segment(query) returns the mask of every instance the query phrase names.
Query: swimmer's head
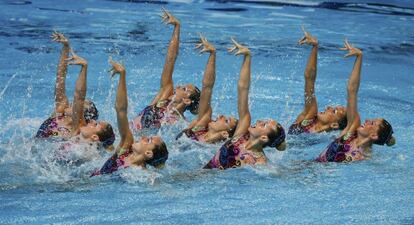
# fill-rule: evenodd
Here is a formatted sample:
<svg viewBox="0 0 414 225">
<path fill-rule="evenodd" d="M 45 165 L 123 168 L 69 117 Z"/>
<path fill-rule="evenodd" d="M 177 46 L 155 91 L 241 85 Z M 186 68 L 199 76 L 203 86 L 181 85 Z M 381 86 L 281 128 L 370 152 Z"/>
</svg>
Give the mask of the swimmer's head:
<svg viewBox="0 0 414 225">
<path fill-rule="evenodd" d="M 200 97 L 201 93 L 199 89 L 195 86 L 191 84 L 186 84 L 188 85 L 181 85 L 176 87 L 174 91 L 174 101 L 178 102 L 182 102 L 186 105 L 185 110 L 189 110 L 192 114 L 197 114 L 199 105 Z"/>
<path fill-rule="evenodd" d="M 98 120 L 99 117 L 99 113 L 94 103 L 90 100 L 86 99 L 84 102 L 84 118 L 86 123 L 88 123 L 92 120 Z M 71 116 L 72 114 L 72 104 L 70 104 L 65 110 L 65 115 L 67 116 Z"/>
<path fill-rule="evenodd" d="M 329 106 L 327 106 L 325 110 L 326 111 L 319 112 L 317 115 L 317 119 L 323 124 L 329 125 L 330 129 L 332 130 L 336 130 L 340 129 L 340 130 L 344 129 L 347 125 L 346 107 L 340 106 L 333 107 Z"/>
<path fill-rule="evenodd" d="M 268 120 L 258 120 L 255 125 L 251 126 L 248 130 L 252 138 L 257 140 L 262 146 L 263 147 L 273 147 L 280 151 L 282 151 L 286 149 L 286 144 L 285 139 L 286 137 L 284 129 L 281 125 L 274 120 L 270 119 Z"/>
<path fill-rule="evenodd" d="M 372 142 L 374 144 L 391 146 L 395 144 L 396 140 L 393 136 L 393 129 L 390 123 L 384 119 L 382 118 L 376 118 L 378 119 L 367 120 L 357 129 L 358 135 L 362 137 L 369 138 Z"/>
<path fill-rule="evenodd" d="M 110 148 L 114 142 L 115 140 L 115 135 L 112 127 L 109 123 L 101 121 L 99 122 L 94 121 L 96 120 L 91 120 L 90 122 L 80 128 L 80 132 L 83 138 L 94 142 L 98 142 L 101 143 L 104 148 Z"/>
<path fill-rule="evenodd" d="M 87 100 L 84 101 L 84 118 L 87 123 L 91 121 L 92 120 L 98 120 L 99 116 L 99 114 L 98 110 L 95 105 L 92 101 L 87 99 Z"/>
<path fill-rule="evenodd" d="M 161 137 L 157 136 L 145 137 L 147 136 L 142 136 L 140 140 L 136 142 L 132 145 L 132 149 L 134 153 L 144 158 L 146 164 L 153 166 L 157 168 L 161 168 L 165 163 L 168 158 L 168 151 L 165 143 L 162 139 Z"/>
<path fill-rule="evenodd" d="M 236 129 L 238 122 L 239 121 L 235 118 L 230 116 L 228 117 L 222 115 L 218 115 L 215 120 L 211 121 L 208 125 L 208 129 L 209 131 L 213 131 L 217 133 L 220 133 L 223 139 L 232 138 Z"/>
</svg>

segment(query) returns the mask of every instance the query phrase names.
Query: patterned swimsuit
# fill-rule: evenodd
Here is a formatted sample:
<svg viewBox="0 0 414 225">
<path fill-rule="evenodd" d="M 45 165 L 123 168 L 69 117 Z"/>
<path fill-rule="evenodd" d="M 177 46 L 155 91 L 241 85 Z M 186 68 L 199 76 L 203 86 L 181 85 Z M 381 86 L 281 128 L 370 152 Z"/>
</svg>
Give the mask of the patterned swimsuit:
<svg viewBox="0 0 414 225">
<path fill-rule="evenodd" d="M 353 147 L 351 144 L 357 137 L 356 131 L 355 133 L 348 133 L 342 137 L 338 138 L 329 145 L 319 156 L 316 160 L 318 162 L 348 162 L 362 160 L 365 158 L 364 149 L 360 147 Z"/>
<path fill-rule="evenodd" d="M 171 101 L 169 100 L 163 100 L 158 102 L 154 105 L 150 105 L 144 108 L 133 121 L 131 121 L 130 125 L 133 130 L 139 130 L 148 128 L 151 129 L 159 129 L 164 122 L 170 124 L 178 121 L 182 116 L 173 114 L 167 112 L 167 108 Z"/>
<path fill-rule="evenodd" d="M 248 164 L 254 165 L 259 161 L 266 160 L 264 153 L 260 152 L 253 152 L 244 148 L 249 138 L 249 132 L 239 138 L 227 141 L 217 152 L 213 158 L 208 163 L 204 168 L 207 169 L 217 168 L 222 169 L 234 168 L 239 167 L 243 165 Z"/>
<path fill-rule="evenodd" d="M 94 176 L 105 174 L 110 174 L 116 171 L 120 168 L 126 168 L 129 166 L 125 165 L 125 160 L 132 152 L 132 150 L 130 149 L 121 149 L 120 153 L 119 154 L 115 154 L 108 159 L 105 163 L 100 170 L 97 170 L 91 174 L 91 177 Z"/>
<path fill-rule="evenodd" d="M 59 126 L 58 120 L 63 120 L 65 116 L 63 115 L 61 116 L 57 116 L 51 117 L 44 121 L 38 130 L 35 137 L 38 138 L 46 138 L 54 136 L 65 137 L 70 137 L 71 133 L 71 131 L 67 128 L 63 126 Z"/>
<path fill-rule="evenodd" d="M 183 134 L 187 134 L 185 135 L 192 140 L 201 142 L 205 142 L 204 137 L 204 135 L 208 132 L 208 128 L 206 127 L 197 126 L 190 129 L 186 129 L 182 131 L 176 136 L 176 140 L 178 140 Z"/>
<path fill-rule="evenodd" d="M 312 119 L 305 119 L 301 122 L 292 124 L 289 128 L 288 134 L 294 135 L 298 135 L 304 133 L 314 133 L 310 130 L 316 125 L 317 120 L 316 117 Z"/>
</svg>

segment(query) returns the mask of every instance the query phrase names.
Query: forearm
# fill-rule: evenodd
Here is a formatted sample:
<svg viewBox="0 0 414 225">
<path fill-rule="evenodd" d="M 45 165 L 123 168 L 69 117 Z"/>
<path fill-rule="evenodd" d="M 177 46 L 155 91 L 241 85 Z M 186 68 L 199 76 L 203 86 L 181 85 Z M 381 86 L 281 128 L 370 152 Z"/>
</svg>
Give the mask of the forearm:
<svg viewBox="0 0 414 225">
<path fill-rule="evenodd" d="M 161 83 L 161 89 L 162 89 L 168 86 L 173 86 L 173 82 L 172 77 L 173 72 L 176 59 L 178 55 L 179 49 L 180 28 L 180 24 L 179 23 L 174 26 L 174 29 L 169 45 L 165 62 L 162 74 Z"/>
<path fill-rule="evenodd" d="M 77 130 L 80 126 L 80 124 L 83 120 L 83 107 L 86 95 L 87 87 L 87 64 L 84 65 L 83 64 L 80 73 L 76 82 L 75 91 L 72 110 L 72 115 L 73 131 L 77 131 Z"/>
<path fill-rule="evenodd" d="M 245 114 L 249 113 L 248 102 L 248 95 L 250 87 L 251 77 L 250 67 L 251 61 L 251 57 L 250 55 L 246 55 L 243 62 L 242 68 L 240 73 L 240 77 L 238 83 L 238 108 L 239 116 L 240 118 L 244 116 Z"/>
<path fill-rule="evenodd" d="M 347 126 L 347 130 L 351 128 L 351 127 L 355 127 L 359 125 L 360 121 L 359 120 L 357 102 L 357 95 L 359 90 L 360 82 L 360 78 L 362 62 L 362 53 L 361 55 L 357 55 L 355 61 L 353 69 L 348 82 L 347 93 L 348 91 L 347 110 L 347 118 L 348 122 Z"/>
<path fill-rule="evenodd" d="M 348 82 L 348 86 L 347 88 L 348 94 L 349 96 L 353 95 L 356 96 L 359 90 L 360 82 L 360 78 L 362 62 L 362 54 L 356 57 L 353 69 Z"/>
<path fill-rule="evenodd" d="M 66 94 L 66 85 L 65 85 L 67 70 L 67 63 L 66 61 L 68 57 L 69 53 L 69 48 L 70 50 L 69 44 L 65 43 L 64 42 L 60 57 L 58 65 L 57 72 L 55 88 L 55 109 L 63 109 L 67 107 L 68 105 L 68 100 Z"/>
<path fill-rule="evenodd" d="M 305 71 L 304 76 L 305 80 L 304 97 L 304 109 L 302 113 L 304 117 L 304 119 L 315 116 L 317 112 L 317 106 L 315 92 L 315 82 L 317 74 L 317 56 L 318 48 L 317 44 L 312 47 L 312 48 Z"/>
<path fill-rule="evenodd" d="M 213 89 L 215 82 L 215 68 L 216 54 L 214 50 L 210 55 L 207 63 L 202 83 L 203 87 L 202 88 L 200 99 L 199 107 L 198 120 L 201 120 L 208 112 L 211 106 L 211 100 Z"/>
<path fill-rule="evenodd" d="M 127 111 L 128 105 L 127 95 L 126 80 L 126 72 L 121 72 L 120 74 L 120 78 L 117 91 L 116 99 L 116 103 L 115 108 L 117 112 L 117 113 L 121 111 Z"/>
</svg>

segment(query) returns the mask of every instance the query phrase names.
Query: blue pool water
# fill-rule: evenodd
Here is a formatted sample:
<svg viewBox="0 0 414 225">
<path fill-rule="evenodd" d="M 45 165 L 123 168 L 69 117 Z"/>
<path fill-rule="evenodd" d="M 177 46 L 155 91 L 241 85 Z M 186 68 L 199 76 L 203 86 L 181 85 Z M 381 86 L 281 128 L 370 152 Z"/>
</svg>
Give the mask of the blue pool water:
<svg viewBox="0 0 414 225">
<path fill-rule="evenodd" d="M 382 4 L 352 4 L 314 1 L 276 2 L 177 1 L 168 3 L 157 1 L 30 1 L 6 0 L 0 2 L 0 46 L 2 50 L 0 66 L 0 224 L 105 224 L 114 223 L 137 224 L 400 224 L 414 224 L 414 156 L 412 143 L 414 134 L 414 80 L 414 5 L 409 1 L 378 1 Z M 90 171 L 102 165 L 108 155 L 93 153 L 85 163 L 65 164 L 53 160 L 54 143 L 36 143 L 32 138 L 40 124 L 53 110 L 53 92 L 60 45 L 52 42 L 49 37 L 53 30 L 61 31 L 69 37 L 75 50 L 89 61 L 88 95 L 99 107 L 102 119 L 116 123 L 114 104 L 116 81 L 109 80 L 107 59 L 109 55 L 126 63 L 131 118 L 150 101 L 157 91 L 167 45 L 172 29 L 161 24 L 159 16 L 161 6 L 171 11 L 182 21 L 180 54 L 177 61 L 174 76 L 175 83 L 193 83 L 200 86 L 207 55 L 200 56 L 193 49 L 200 31 L 218 48 L 217 63 L 217 75 L 212 104 L 216 114 L 236 114 L 236 84 L 242 59 L 225 53 L 231 35 L 250 47 L 253 53 L 250 102 L 253 119 L 272 117 L 287 127 L 300 111 L 303 103 L 303 72 L 310 49 L 295 44 L 302 35 L 299 25 L 303 25 L 320 40 L 317 86 L 317 94 L 320 107 L 330 104 L 345 104 L 346 98 L 345 86 L 354 60 L 342 58 L 345 53 L 338 51 L 345 37 L 364 51 L 362 79 L 359 95 L 359 107 L 362 118 L 385 117 L 393 124 L 398 143 L 391 148 L 375 146 L 371 159 L 351 164 L 317 164 L 312 162 L 336 133 L 318 135 L 310 147 L 302 141 L 288 137 L 289 149 L 284 153 L 266 152 L 271 162 L 265 167 L 243 168 L 221 171 L 204 171 L 200 169 L 213 155 L 218 146 L 197 145 L 188 141 L 173 142 L 175 135 L 186 123 L 164 128 L 159 132 L 166 140 L 171 156 L 163 171 L 126 169 L 112 176 L 89 178 Z M 67 83 L 68 96 L 72 97 L 78 68 L 70 67 Z"/>
</svg>

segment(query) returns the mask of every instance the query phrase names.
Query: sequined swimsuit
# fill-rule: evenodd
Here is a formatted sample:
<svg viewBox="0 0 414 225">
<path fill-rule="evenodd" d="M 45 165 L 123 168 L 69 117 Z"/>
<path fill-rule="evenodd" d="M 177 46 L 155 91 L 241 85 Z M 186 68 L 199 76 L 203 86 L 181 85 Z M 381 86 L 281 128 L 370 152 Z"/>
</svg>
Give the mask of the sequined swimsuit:
<svg viewBox="0 0 414 225">
<path fill-rule="evenodd" d="M 50 117 L 42 123 L 42 124 L 38 130 L 35 137 L 38 138 L 46 138 L 54 136 L 65 137 L 70 137 L 71 133 L 70 129 L 67 128 L 63 126 L 59 126 L 59 125 L 58 121 L 64 119 L 64 115 L 60 116 L 58 116 Z"/>
<path fill-rule="evenodd" d="M 315 161 L 322 162 L 348 162 L 362 160 L 365 158 L 364 149 L 360 147 L 352 147 L 351 142 L 357 138 L 356 132 L 354 133 L 347 134 L 342 137 L 338 138 L 330 144 L 328 146 L 319 156 Z"/>
<path fill-rule="evenodd" d="M 313 119 L 305 119 L 301 121 L 303 122 L 292 124 L 289 128 L 288 134 L 292 135 L 296 135 L 304 133 L 312 133 L 311 129 L 316 125 L 317 119 L 315 116 Z"/>
<path fill-rule="evenodd" d="M 105 174 L 109 174 L 114 172 L 121 168 L 125 168 L 129 167 L 125 165 L 125 160 L 132 152 L 132 150 L 130 149 L 121 149 L 120 153 L 119 154 L 115 154 L 108 159 L 105 163 L 100 170 L 97 170 L 92 173 L 91 176 L 95 176 Z"/>
<path fill-rule="evenodd" d="M 248 164 L 254 165 L 259 161 L 265 162 L 266 160 L 265 156 L 263 152 L 255 152 L 245 149 L 245 145 L 250 137 L 249 133 L 245 134 L 237 139 L 230 140 L 225 143 L 208 163 L 204 168 L 207 169 L 217 168 L 221 169 L 225 169 L 239 167 L 243 165 Z"/>
<path fill-rule="evenodd" d="M 197 126 L 195 127 L 190 129 L 186 129 L 182 131 L 176 136 L 176 140 L 180 138 L 183 134 L 187 134 L 185 135 L 192 140 L 196 141 L 203 142 L 205 141 L 203 137 L 208 132 L 208 128 L 206 127 L 197 127 Z"/>
<path fill-rule="evenodd" d="M 150 105 L 144 108 L 133 121 L 131 121 L 130 125 L 133 130 L 139 130 L 148 128 L 151 129 L 159 129 L 163 123 L 171 124 L 179 120 L 181 116 L 173 114 L 167 112 L 167 108 L 171 101 L 169 100 L 163 100 L 158 102 L 154 105 Z"/>
</svg>

